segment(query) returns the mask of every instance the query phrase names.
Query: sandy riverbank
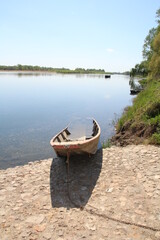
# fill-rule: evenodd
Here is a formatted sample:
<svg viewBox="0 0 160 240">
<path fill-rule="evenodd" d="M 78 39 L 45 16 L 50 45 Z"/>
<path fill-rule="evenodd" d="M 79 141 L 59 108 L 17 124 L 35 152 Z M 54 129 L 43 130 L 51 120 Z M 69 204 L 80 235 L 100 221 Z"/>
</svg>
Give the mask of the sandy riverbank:
<svg viewBox="0 0 160 240">
<path fill-rule="evenodd" d="M 5 170 L 0 170 L 0 240 L 21 239 L 45 239 L 64 240 L 93 239 L 99 240 L 106 239 L 118 240 L 122 239 L 127 240 L 136 239 L 155 240 L 160 239 L 160 148 L 153 146 L 131 145 L 123 148 L 119 147 L 113 147 L 100 151 L 92 159 L 76 158 L 70 160 L 70 177 L 69 182 L 70 200 L 68 196 L 66 170 L 63 160 L 57 158 L 34 162 L 29 163 L 28 165 L 12 168 Z M 77 207 L 83 205 L 83 210 Z"/>
</svg>

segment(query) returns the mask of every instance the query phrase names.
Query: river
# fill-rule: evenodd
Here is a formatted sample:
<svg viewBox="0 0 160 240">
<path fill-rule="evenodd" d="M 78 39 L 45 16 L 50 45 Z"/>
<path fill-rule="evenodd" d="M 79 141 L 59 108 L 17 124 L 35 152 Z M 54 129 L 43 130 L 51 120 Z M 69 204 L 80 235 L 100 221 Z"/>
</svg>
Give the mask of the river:
<svg viewBox="0 0 160 240">
<path fill-rule="evenodd" d="M 52 137 L 70 122 L 76 119 L 84 119 L 88 117 L 94 117 L 98 122 L 101 128 L 101 143 L 112 136 L 114 133 L 114 123 L 121 115 L 125 107 L 132 104 L 132 96 L 130 95 L 129 76 L 121 75 L 112 75 L 111 78 L 105 79 L 104 75 L 89 75 L 37 73 L 23 73 L 1 72 L 0 75 L 0 169 L 25 164 L 30 161 L 38 160 L 53 157 L 54 153 L 49 143 Z"/>
</svg>

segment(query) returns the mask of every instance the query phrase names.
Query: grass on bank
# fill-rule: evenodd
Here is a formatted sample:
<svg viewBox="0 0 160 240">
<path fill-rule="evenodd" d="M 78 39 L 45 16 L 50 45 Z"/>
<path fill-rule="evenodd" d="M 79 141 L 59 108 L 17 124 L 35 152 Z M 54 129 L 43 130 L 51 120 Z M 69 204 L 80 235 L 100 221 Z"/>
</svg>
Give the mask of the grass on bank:
<svg viewBox="0 0 160 240">
<path fill-rule="evenodd" d="M 108 139 L 102 143 L 102 147 L 103 149 L 110 148 L 111 147 L 111 143 L 110 139 Z"/>
<path fill-rule="evenodd" d="M 160 145 L 160 78 L 159 80 L 151 81 L 148 80 L 144 90 L 138 94 L 136 98 L 134 99 L 133 106 L 127 108 L 127 110 L 119 120 L 117 126 L 117 132 L 127 131 L 128 130 L 135 134 L 139 133 L 139 137 L 143 137 L 143 138 L 148 140 L 148 144 L 149 143 Z"/>
</svg>

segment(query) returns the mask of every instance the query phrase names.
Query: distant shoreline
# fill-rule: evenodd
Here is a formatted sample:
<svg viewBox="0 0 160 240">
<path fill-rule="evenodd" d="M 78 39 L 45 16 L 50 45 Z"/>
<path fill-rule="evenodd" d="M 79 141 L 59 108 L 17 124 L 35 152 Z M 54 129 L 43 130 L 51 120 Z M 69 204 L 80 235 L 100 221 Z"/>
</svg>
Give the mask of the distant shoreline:
<svg viewBox="0 0 160 240">
<path fill-rule="evenodd" d="M 78 72 L 73 72 L 75 71 L 69 72 L 60 72 L 48 71 L 38 70 L 40 71 L 34 70 L 0 70 L 0 73 L 15 73 L 19 74 L 17 73 L 22 74 L 69 74 L 73 75 L 71 74 L 91 75 L 96 75 L 94 74 L 101 75 L 117 75 L 115 74 L 120 75 L 129 75 L 125 73 L 121 73 L 115 72 L 109 73 L 105 72 L 107 73 L 94 73 Z"/>
<path fill-rule="evenodd" d="M 103 69 L 93 69 L 77 68 L 73 70 L 66 68 L 59 68 L 45 67 L 35 66 L 27 65 L 23 65 L 17 64 L 19 65 L 10 66 L 0 65 L 0 72 L 20 72 L 22 73 L 27 72 L 36 73 L 34 72 L 43 73 L 53 73 L 70 74 L 103 74 L 101 75 L 110 74 L 108 75 L 117 74 L 127 74 L 130 72 L 122 72 L 124 73 L 118 72 L 107 72 Z"/>
<path fill-rule="evenodd" d="M 41 73 L 39 74 L 43 73 L 46 74 L 44 73 L 57 74 L 85 74 L 83 75 L 88 74 L 94 74 L 105 75 L 109 73 L 87 73 L 83 72 L 85 73 L 75 72 L 62 72 L 48 71 L 38 70 L 40 71 L 36 70 L 0 70 L 0 73 L 32 73 L 30 74 L 34 73 L 38 73 L 36 74 Z M 116 74 L 116 73 L 110 73 L 110 75 L 112 74 Z M 117 74 L 121 74 L 122 73 L 118 73 Z"/>
</svg>

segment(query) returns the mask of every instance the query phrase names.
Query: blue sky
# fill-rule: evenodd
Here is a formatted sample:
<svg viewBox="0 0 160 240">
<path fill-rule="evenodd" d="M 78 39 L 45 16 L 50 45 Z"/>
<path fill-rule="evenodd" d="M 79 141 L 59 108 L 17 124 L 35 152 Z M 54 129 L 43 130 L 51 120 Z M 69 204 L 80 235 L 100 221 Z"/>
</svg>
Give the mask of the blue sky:
<svg viewBox="0 0 160 240">
<path fill-rule="evenodd" d="M 25 64 L 56 67 L 64 67 L 72 69 L 77 67 L 92 68 L 101 68 L 107 71 L 124 71 L 129 70 L 142 60 L 142 47 L 146 36 L 149 30 L 156 25 L 156 12 L 160 5 L 160 0 L 55 0 L 0 0 L 0 65 L 8 65 Z"/>
</svg>

